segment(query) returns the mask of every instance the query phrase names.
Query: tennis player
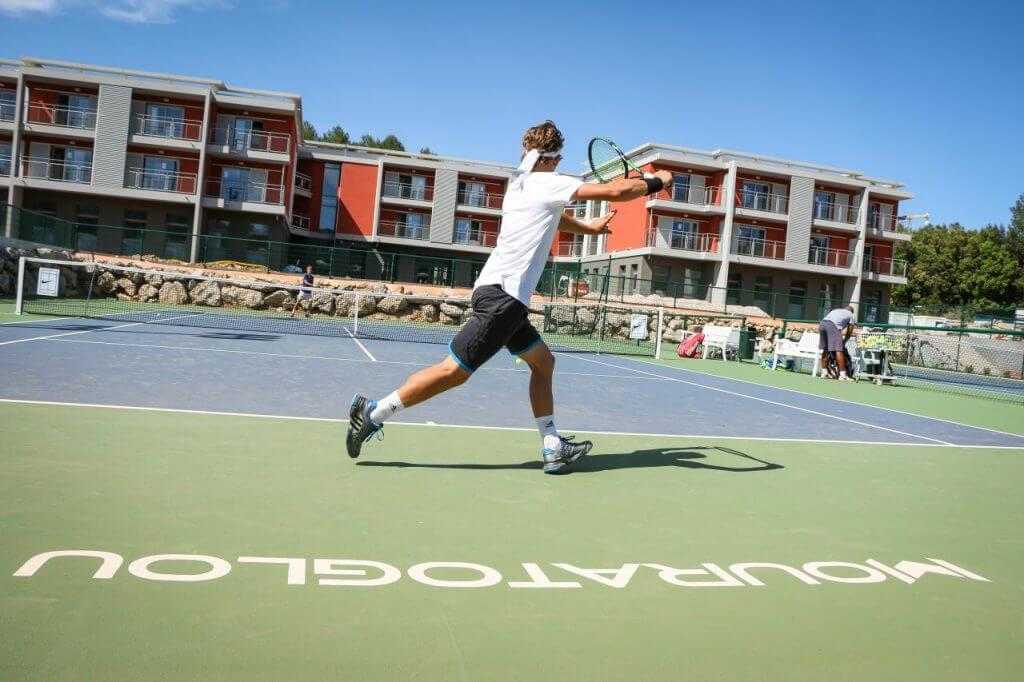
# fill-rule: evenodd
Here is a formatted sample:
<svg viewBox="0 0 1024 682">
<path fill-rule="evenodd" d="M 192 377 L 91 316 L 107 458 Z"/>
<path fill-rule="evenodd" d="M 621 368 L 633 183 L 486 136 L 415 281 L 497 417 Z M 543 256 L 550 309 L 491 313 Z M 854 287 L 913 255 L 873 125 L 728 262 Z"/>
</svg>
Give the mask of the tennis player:
<svg viewBox="0 0 1024 682">
<path fill-rule="evenodd" d="M 615 212 L 586 223 L 564 214 L 564 205 L 575 200 L 627 201 L 657 192 L 672 181 L 671 174 L 663 170 L 650 179 L 619 179 L 603 184 L 584 183 L 578 178 L 556 173 L 564 140 L 556 125 L 550 120 L 528 129 L 522 139 L 523 157 L 516 176 L 509 184 L 502 205 L 502 227 L 495 247 L 477 279 L 472 296 L 472 315 L 449 346 L 449 355 L 439 363 L 414 373 L 396 390 L 377 401 L 357 394 L 351 403 L 346 444 L 349 457 L 358 458 L 363 443 L 382 428 L 383 423 L 404 408 L 413 406 L 462 384 L 504 346 L 527 363 L 531 370 L 529 397 L 542 442 L 543 472 L 551 474 L 565 473 L 592 448 L 592 443 L 560 435 L 555 425 L 552 380 L 555 358 L 527 317 L 530 298 L 540 278 L 557 231 L 595 235 L 608 232 L 608 224 Z"/>
<path fill-rule="evenodd" d="M 291 312 L 291 317 L 294 318 L 302 300 L 311 300 L 312 296 L 312 289 L 314 282 L 313 265 L 307 265 L 302 279 L 302 283 L 299 289 L 298 294 Z M 305 317 L 309 317 L 308 307 L 304 308 Z"/>
</svg>

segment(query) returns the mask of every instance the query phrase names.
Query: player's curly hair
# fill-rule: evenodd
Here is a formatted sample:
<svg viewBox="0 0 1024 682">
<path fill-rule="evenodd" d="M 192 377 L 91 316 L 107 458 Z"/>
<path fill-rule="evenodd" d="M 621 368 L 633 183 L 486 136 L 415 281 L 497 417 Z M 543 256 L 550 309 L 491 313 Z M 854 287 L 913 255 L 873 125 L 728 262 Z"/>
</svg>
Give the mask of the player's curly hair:
<svg viewBox="0 0 1024 682">
<path fill-rule="evenodd" d="M 553 121 L 547 120 L 542 123 L 527 129 L 522 138 L 522 147 L 527 150 L 536 149 L 542 152 L 557 152 L 561 150 L 564 144 L 564 139 L 562 134 Z"/>
</svg>

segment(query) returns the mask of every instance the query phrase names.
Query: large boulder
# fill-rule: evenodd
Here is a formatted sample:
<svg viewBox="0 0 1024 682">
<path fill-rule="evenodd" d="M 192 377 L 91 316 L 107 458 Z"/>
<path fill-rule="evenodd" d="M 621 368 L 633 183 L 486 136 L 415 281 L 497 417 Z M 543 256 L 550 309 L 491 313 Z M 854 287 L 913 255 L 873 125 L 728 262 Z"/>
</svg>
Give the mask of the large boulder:
<svg viewBox="0 0 1024 682">
<path fill-rule="evenodd" d="M 234 286 L 226 286 L 221 289 L 221 296 L 225 305 L 255 309 L 262 307 L 263 301 L 263 295 L 258 291 L 246 288 Z"/>
<path fill-rule="evenodd" d="M 263 306 L 270 309 L 284 308 L 289 310 L 294 306 L 295 300 L 288 291 L 279 289 L 264 296 L 263 301 Z"/>
<path fill-rule="evenodd" d="M 466 313 L 467 304 L 454 301 L 443 301 L 440 305 L 439 309 L 441 314 L 450 318 L 456 319 L 460 321 Z"/>
<path fill-rule="evenodd" d="M 380 300 L 376 306 L 378 312 L 389 315 L 401 315 L 409 310 L 409 304 L 407 300 L 400 296 L 387 296 Z"/>
<path fill-rule="evenodd" d="M 192 300 L 195 304 L 213 307 L 217 307 L 222 305 L 222 300 L 221 289 L 219 283 L 207 280 L 200 280 L 193 285 L 189 291 Z"/>
<path fill-rule="evenodd" d="M 160 288 L 158 296 L 160 303 L 167 304 L 180 305 L 188 303 L 189 297 L 185 287 L 181 282 L 173 281 L 171 282 L 164 282 Z M 153 285 L 143 285 L 143 289 L 144 287 Z"/>
<path fill-rule="evenodd" d="M 138 298 L 140 301 L 147 302 L 157 298 L 160 289 L 152 284 L 146 283 L 139 287 L 138 292 Z"/>
<path fill-rule="evenodd" d="M 360 296 L 354 303 L 353 307 L 355 307 L 359 317 L 366 317 L 375 313 L 377 309 L 377 303 L 375 298 L 371 296 Z"/>
<path fill-rule="evenodd" d="M 427 322 L 435 322 L 438 320 L 439 310 L 437 305 L 432 303 L 426 303 L 419 306 L 419 312 L 422 319 Z"/>
<path fill-rule="evenodd" d="M 131 297 L 136 295 L 137 287 L 135 282 L 127 277 L 123 277 L 116 280 L 115 285 L 116 290 L 120 291 Z"/>
<path fill-rule="evenodd" d="M 154 273 L 149 273 L 144 276 L 145 283 L 153 286 L 158 287 L 162 285 L 164 281 L 164 279 L 162 275 Z"/>
<path fill-rule="evenodd" d="M 329 315 L 333 315 L 335 308 L 335 301 L 334 296 L 327 292 L 317 291 L 308 301 L 309 305 L 309 309 L 315 312 L 320 312 Z"/>
<path fill-rule="evenodd" d="M 112 294 L 116 289 L 116 279 L 112 273 L 108 271 L 104 271 L 96 278 L 96 287 L 99 292 L 106 295 Z"/>
</svg>

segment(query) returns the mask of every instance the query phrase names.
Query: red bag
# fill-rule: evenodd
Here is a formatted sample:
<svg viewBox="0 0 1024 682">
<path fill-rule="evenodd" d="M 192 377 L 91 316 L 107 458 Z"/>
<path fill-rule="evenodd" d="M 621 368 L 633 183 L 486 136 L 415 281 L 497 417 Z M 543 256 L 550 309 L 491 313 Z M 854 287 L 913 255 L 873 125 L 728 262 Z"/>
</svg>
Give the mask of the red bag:
<svg viewBox="0 0 1024 682">
<path fill-rule="evenodd" d="M 683 340 L 677 347 L 677 355 L 682 358 L 693 358 L 697 357 L 698 349 L 704 338 L 704 333 L 699 332 Z"/>
</svg>

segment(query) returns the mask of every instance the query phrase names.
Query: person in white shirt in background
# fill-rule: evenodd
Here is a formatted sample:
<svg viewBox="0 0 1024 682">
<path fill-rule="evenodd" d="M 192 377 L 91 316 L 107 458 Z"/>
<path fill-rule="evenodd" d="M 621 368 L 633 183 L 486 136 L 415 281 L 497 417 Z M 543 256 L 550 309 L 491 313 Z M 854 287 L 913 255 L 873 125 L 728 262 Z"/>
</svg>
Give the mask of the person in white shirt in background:
<svg viewBox="0 0 1024 682">
<path fill-rule="evenodd" d="M 586 223 L 564 214 L 566 203 L 578 200 L 627 201 L 657 192 L 673 181 L 670 173 L 662 170 L 649 179 L 619 179 L 603 184 L 585 183 L 576 177 L 558 174 L 555 170 L 561 158 L 564 137 L 552 121 L 528 128 L 522 139 L 523 156 L 518 175 L 509 183 L 502 205 L 502 227 L 494 249 L 476 281 L 472 297 L 472 315 L 449 346 L 449 355 L 438 363 L 414 373 L 398 389 L 376 402 L 358 393 L 351 402 L 346 447 L 351 458 L 359 457 L 362 444 L 399 410 L 415 405 L 466 382 L 474 372 L 503 347 L 527 363 L 531 371 L 529 397 L 542 442 L 543 472 L 553 474 L 565 473 L 592 448 L 592 443 L 561 436 L 555 427 L 552 380 L 555 358 L 528 319 L 528 304 L 543 270 L 557 231 L 594 235 L 606 233 L 614 212 Z"/>
<path fill-rule="evenodd" d="M 845 344 L 854 331 L 854 309 L 852 305 L 831 310 L 819 324 L 819 348 L 821 352 L 821 368 L 828 368 L 828 353 L 834 352 L 839 373 L 838 379 L 844 381 L 851 380 L 847 372 L 845 353 Z"/>
</svg>

